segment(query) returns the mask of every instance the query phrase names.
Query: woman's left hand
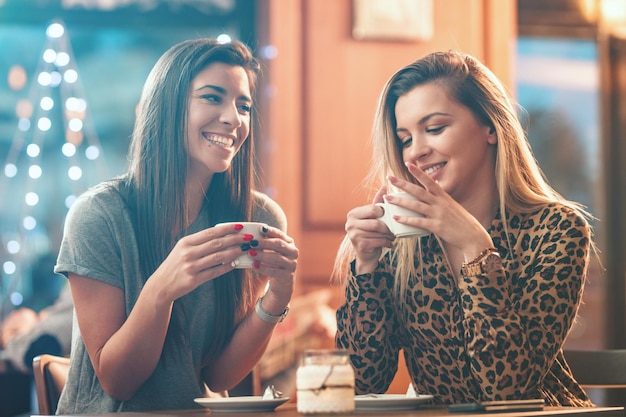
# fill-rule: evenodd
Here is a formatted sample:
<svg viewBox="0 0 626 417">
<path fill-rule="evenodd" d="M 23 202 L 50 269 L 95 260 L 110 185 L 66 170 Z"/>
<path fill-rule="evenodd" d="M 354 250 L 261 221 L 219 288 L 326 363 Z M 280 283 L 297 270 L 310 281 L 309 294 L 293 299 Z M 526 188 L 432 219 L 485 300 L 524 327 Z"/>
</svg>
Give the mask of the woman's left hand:
<svg viewBox="0 0 626 417">
<path fill-rule="evenodd" d="M 267 298 L 264 304 L 272 305 L 274 300 L 278 304 L 282 304 L 287 305 L 294 290 L 295 278 L 295 273 L 299 251 L 292 238 L 279 229 L 268 226 L 266 231 L 263 232 L 263 238 L 258 240 L 258 244 L 254 249 L 252 254 L 249 250 L 248 254 L 254 259 L 253 270 L 261 275 L 269 277 L 269 284 Z"/>
</svg>

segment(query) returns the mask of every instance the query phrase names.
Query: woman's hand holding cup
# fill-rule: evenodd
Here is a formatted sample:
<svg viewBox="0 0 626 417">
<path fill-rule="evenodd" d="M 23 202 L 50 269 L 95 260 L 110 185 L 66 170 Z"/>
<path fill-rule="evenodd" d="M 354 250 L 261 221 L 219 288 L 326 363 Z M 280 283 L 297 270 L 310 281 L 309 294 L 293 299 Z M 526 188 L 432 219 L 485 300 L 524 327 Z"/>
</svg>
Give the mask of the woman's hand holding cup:
<svg viewBox="0 0 626 417">
<path fill-rule="evenodd" d="M 382 216 L 377 219 L 382 221 L 397 238 L 412 237 L 417 237 L 429 234 L 428 230 L 397 221 L 412 217 L 423 217 L 422 215 L 405 207 L 406 202 L 403 200 L 409 200 L 418 201 L 414 196 L 406 192 L 397 192 L 383 196 L 383 202 L 375 204 L 382 208 L 384 212 Z"/>
<path fill-rule="evenodd" d="M 254 257 L 257 253 L 255 248 L 259 245 L 259 240 L 262 236 L 262 230 L 267 228 L 266 224 L 255 222 L 228 222 L 226 223 L 220 223 L 215 226 L 227 226 L 232 228 L 234 234 L 244 235 L 245 242 L 241 246 L 242 254 L 237 258 L 231 262 L 231 266 L 237 269 L 254 268 Z"/>
</svg>

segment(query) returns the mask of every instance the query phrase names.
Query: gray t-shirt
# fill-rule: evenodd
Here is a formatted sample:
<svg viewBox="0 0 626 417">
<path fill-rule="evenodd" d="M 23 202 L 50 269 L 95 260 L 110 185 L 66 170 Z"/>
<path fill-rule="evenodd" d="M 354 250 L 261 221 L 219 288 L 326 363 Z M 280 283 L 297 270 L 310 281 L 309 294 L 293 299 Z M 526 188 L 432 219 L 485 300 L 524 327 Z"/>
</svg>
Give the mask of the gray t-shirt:
<svg viewBox="0 0 626 417">
<path fill-rule="evenodd" d="M 175 302 L 185 311 L 184 329 L 173 336 L 168 332 L 161 357 L 153 373 L 129 401 L 119 401 L 108 396 L 101 388 L 74 317 L 70 370 L 67 383 L 59 401 L 57 414 L 94 413 L 195 408 L 194 398 L 207 396 L 209 392 L 200 375 L 202 361 L 211 343 L 214 326 L 215 308 L 216 303 L 213 282 L 209 281 Z M 66 275 L 70 272 L 101 281 L 124 290 L 127 316 L 132 309 L 144 285 L 140 269 L 137 244 L 128 210 L 119 193 L 111 189 L 111 183 L 93 188 L 81 196 L 69 210 L 55 272 Z M 278 204 L 262 193 L 254 192 L 254 206 L 252 221 L 259 221 L 286 231 L 286 217 Z M 205 216 L 200 215 L 186 233 L 190 234 L 211 226 L 204 220 Z"/>
</svg>

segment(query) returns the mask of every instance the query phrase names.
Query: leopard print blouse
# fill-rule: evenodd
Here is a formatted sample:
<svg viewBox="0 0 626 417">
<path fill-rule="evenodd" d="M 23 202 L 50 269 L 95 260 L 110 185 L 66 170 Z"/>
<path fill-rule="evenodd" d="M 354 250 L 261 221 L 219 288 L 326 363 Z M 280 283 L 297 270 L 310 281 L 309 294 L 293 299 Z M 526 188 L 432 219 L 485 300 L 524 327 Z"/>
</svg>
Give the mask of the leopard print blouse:
<svg viewBox="0 0 626 417">
<path fill-rule="evenodd" d="M 337 347 L 349 350 L 356 377 L 356 393 L 385 393 L 397 371 L 399 350 L 403 350 L 413 384 L 419 393 L 434 395 L 434 403 L 445 404 L 505 399 L 543 398 L 548 405 L 593 406 L 587 395 L 574 379 L 561 349 L 574 320 L 581 300 L 589 255 L 591 230 L 587 222 L 573 210 L 559 204 L 551 204 L 531 213 L 523 214 L 507 213 L 508 237 L 500 213 L 493 221 L 489 233 L 503 260 L 502 269 L 487 276 L 467 277 L 457 284 L 438 240 L 431 235 L 421 238 L 421 263 L 416 255 L 416 274 L 410 278 L 408 290 L 401 301 L 394 297 L 394 270 L 387 255 L 372 274 L 355 275 L 353 261 L 352 274 L 347 281 L 345 302 L 337 311 Z"/>
</svg>

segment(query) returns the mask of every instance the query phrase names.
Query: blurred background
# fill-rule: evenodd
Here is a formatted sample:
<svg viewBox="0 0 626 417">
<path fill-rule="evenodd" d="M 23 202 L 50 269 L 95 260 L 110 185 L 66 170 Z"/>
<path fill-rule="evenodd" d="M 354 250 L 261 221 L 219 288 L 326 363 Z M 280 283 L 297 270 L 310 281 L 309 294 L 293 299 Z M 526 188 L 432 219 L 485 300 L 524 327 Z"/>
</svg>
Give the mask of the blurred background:
<svg viewBox="0 0 626 417">
<path fill-rule="evenodd" d="M 262 189 L 279 202 L 288 214 L 290 232 L 300 247 L 297 294 L 290 315 L 278 330 L 252 381 L 255 390 L 272 380 L 289 390 L 294 364 L 304 348 L 333 345 L 334 311 L 343 294 L 328 283 L 335 252 L 342 238 L 346 211 L 371 199 L 371 191 L 360 186 L 370 162 L 369 134 L 378 95 L 388 77 L 400 67 L 434 50 L 457 49 L 477 56 L 501 78 L 516 99 L 536 156 L 551 184 L 566 197 L 584 203 L 597 219 L 594 224 L 602 264 L 592 264 L 579 317 L 566 345 L 571 348 L 626 348 L 626 222 L 625 151 L 626 107 L 626 0 L 87 0 L 0 0 L 0 285 L 0 319 L 21 306 L 41 310 L 55 301 L 65 281 L 51 272 L 62 234 L 64 217 L 74 198 L 88 187 L 124 171 L 135 109 L 144 81 L 153 64 L 166 49 L 184 39 L 211 36 L 245 41 L 264 64 L 258 99 L 261 117 L 258 153 Z M 28 412 L 29 404 L 13 407 L 0 394 L 0 416 Z M 406 375 L 398 375 L 394 390 L 406 391 Z"/>
</svg>

